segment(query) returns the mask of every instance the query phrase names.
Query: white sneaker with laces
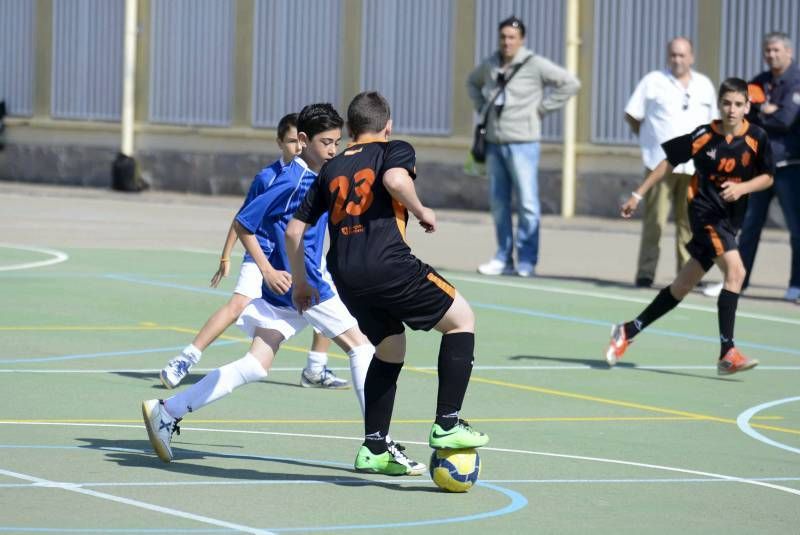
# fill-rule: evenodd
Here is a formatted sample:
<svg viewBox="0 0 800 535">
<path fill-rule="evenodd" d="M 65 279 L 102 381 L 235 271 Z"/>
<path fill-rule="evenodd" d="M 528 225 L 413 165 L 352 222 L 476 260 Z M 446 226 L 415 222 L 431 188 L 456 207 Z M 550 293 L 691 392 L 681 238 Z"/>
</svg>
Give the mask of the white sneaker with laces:
<svg viewBox="0 0 800 535">
<path fill-rule="evenodd" d="M 800 287 L 789 287 L 786 292 L 784 296 L 784 300 L 794 302 L 800 299 Z"/>
<path fill-rule="evenodd" d="M 170 445 L 172 436 L 176 432 L 180 435 L 180 429 L 178 425 L 181 419 L 176 419 L 169 415 L 165 409 L 163 400 L 156 399 L 153 399 L 142 402 L 142 414 L 150 442 L 159 458 L 165 462 L 170 462 L 173 458 L 172 450 Z"/>
<path fill-rule="evenodd" d="M 406 448 L 402 445 L 395 442 L 388 436 L 386 437 L 387 449 L 388 451 L 393 457 L 396 462 L 406 467 L 406 475 L 421 475 L 425 473 L 428 467 L 424 464 L 411 459 L 403 452 Z"/>
<path fill-rule="evenodd" d="M 493 259 L 488 262 L 479 266 L 477 270 L 480 274 L 487 275 L 509 275 L 514 273 L 513 266 L 509 265 L 502 261 L 495 259 Z"/>
<path fill-rule="evenodd" d="M 345 389 L 348 389 L 350 386 L 348 381 L 337 376 L 331 370 L 326 367 L 321 373 L 315 374 L 305 367 L 301 373 L 301 386 L 308 388 Z"/>
<path fill-rule="evenodd" d="M 704 296 L 711 297 L 718 297 L 723 289 L 723 284 L 721 281 L 720 283 L 708 284 L 703 288 L 702 292 Z"/>
<path fill-rule="evenodd" d="M 168 361 L 167 365 L 160 371 L 160 379 L 165 388 L 170 389 L 177 387 L 180 383 L 188 374 L 191 368 L 197 361 L 183 354 L 181 354 Z"/>
</svg>

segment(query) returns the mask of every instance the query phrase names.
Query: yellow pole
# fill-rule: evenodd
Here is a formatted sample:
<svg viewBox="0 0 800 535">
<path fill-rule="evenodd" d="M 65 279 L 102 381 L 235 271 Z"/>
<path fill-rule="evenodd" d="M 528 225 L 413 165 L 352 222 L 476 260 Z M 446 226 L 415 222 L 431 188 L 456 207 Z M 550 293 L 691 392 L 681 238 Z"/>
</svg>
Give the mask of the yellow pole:
<svg viewBox="0 0 800 535">
<path fill-rule="evenodd" d="M 562 198 L 561 209 L 562 217 L 567 218 L 573 217 L 575 212 L 576 157 L 576 142 L 577 96 L 568 100 L 564 110 L 563 121 L 562 189 Z M 578 68 L 578 54 L 580 43 L 578 31 L 579 19 L 579 0 L 567 0 L 566 23 L 566 69 L 572 74 L 577 76 Z"/>
<path fill-rule="evenodd" d="M 134 123 L 136 48 L 137 34 L 137 20 L 138 0 L 125 0 L 124 56 L 123 73 L 123 92 L 121 126 L 121 153 L 132 158 L 134 154 Z"/>
</svg>

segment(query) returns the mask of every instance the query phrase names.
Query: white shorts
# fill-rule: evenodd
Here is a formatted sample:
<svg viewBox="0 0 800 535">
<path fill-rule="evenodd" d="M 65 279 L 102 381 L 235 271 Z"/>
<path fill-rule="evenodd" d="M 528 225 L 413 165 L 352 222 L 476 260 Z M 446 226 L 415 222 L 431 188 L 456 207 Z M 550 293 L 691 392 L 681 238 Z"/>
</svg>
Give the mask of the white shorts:
<svg viewBox="0 0 800 535">
<path fill-rule="evenodd" d="M 273 306 L 263 299 L 254 299 L 245 309 L 237 320 L 236 325 L 252 339 L 257 328 L 265 328 L 279 331 L 286 341 L 309 325 L 329 338 L 334 338 L 358 325 L 357 321 L 349 312 L 337 294 L 333 297 L 306 310 L 302 315 L 293 308 Z"/>
<path fill-rule="evenodd" d="M 263 277 L 256 263 L 251 261 L 244 261 L 241 266 L 238 280 L 234 289 L 234 293 L 240 294 L 253 299 L 261 298 L 262 290 Z"/>
</svg>

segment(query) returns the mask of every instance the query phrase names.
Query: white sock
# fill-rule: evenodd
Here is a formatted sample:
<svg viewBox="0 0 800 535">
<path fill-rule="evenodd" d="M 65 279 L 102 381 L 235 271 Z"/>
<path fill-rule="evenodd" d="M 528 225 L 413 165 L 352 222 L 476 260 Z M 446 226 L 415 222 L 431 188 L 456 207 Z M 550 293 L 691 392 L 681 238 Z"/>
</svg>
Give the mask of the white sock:
<svg viewBox="0 0 800 535">
<path fill-rule="evenodd" d="M 328 356 L 326 352 L 308 351 L 307 364 L 306 368 L 312 373 L 316 375 L 321 374 L 324 370 L 328 362 Z"/>
<path fill-rule="evenodd" d="M 353 348 L 348 352 L 353 388 L 358 400 L 361 409 L 362 417 L 365 413 L 364 385 L 368 369 L 373 356 L 375 352 L 375 348 L 371 345 L 367 344 Z"/>
<path fill-rule="evenodd" d="M 197 364 L 201 360 L 202 351 L 193 344 L 189 344 L 187 347 L 182 350 L 182 355 L 186 357 L 191 360 L 193 364 Z"/>
<path fill-rule="evenodd" d="M 214 370 L 205 376 L 198 382 L 181 392 L 165 400 L 165 406 L 168 413 L 175 418 L 182 418 L 186 413 L 195 411 L 229 394 L 238 387 L 248 383 L 258 381 L 266 377 L 267 373 L 257 359 L 248 352 L 244 357 Z"/>
</svg>

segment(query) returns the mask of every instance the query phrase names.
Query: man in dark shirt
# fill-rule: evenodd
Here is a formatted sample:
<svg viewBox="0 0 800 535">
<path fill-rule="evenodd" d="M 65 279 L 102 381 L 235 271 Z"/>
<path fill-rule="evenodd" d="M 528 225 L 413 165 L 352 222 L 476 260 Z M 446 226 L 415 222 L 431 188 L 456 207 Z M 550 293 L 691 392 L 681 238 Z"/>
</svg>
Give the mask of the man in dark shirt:
<svg viewBox="0 0 800 535">
<path fill-rule="evenodd" d="M 762 229 L 765 223 L 772 198 L 777 195 L 790 234 L 791 258 L 789 283 L 784 298 L 792 302 L 800 300 L 800 69 L 792 56 L 792 42 L 785 33 L 775 32 L 767 35 L 763 42 L 763 57 L 770 69 L 761 73 L 752 80 L 751 87 L 756 93 L 748 118 L 767 132 L 776 164 L 774 186 L 751 196 L 739 240 L 739 248 L 747 274 L 744 281 L 743 289 L 748 287 Z"/>
<path fill-rule="evenodd" d="M 686 248 L 691 256 L 671 285 L 663 289 L 635 320 L 612 326 L 610 343 L 606 352 L 606 360 L 611 367 L 620 359 L 635 336 L 650 324 L 674 308 L 700 281 L 715 262 L 724 275 L 724 286 L 718 298 L 718 319 L 721 345 L 717 369 L 721 376 L 751 369 L 759 363 L 741 354 L 734 345 L 734 324 L 738 299 L 746 273 L 736 244 L 736 235 L 744 215 L 749 194 L 769 188 L 773 183 L 774 165 L 770 143 L 764 130 L 743 119 L 750 107 L 746 81 L 730 77 L 720 85 L 718 102 L 721 119 L 699 127 L 690 133 L 670 140 L 661 145 L 667 157 L 648 176 L 622 207 L 622 217 L 631 217 L 643 195 L 676 166 L 690 159 L 694 160 L 695 170 L 688 191 L 689 215 L 692 237 Z"/>
<path fill-rule="evenodd" d="M 405 473 L 388 453 L 384 438 L 389 430 L 398 377 L 405 357 L 404 323 L 416 330 L 435 329 L 442 333 L 438 362 L 439 385 L 435 420 L 429 436 L 429 445 L 436 449 L 474 448 L 487 444 L 488 436 L 475 430 L 458 416 L 466 391 L 474 359 L 474 315 L 467 301 L 435 270 L 412 255 L 405 238 L 409 210 L 428 233 L 436 230 L 435 213 L 418 200 L 413 181 L 416 177 L 414 148 L 404 141 L 388 141 L 392 126 L 388 102 L 378 92 L 365 92 L 355 96 L 348 109 L 347 124 L 353 143 L 325 165 L 287 228 L 286 244 L 293 275 L 293 299 L 299 311 L 312 306 L 318 298 L 316 290 L 307 282 L 302 255 L 303 236 L 307 228 L 328 212 L 330 243 L 327 264 L 343 302 L 376 348 L 365 382 L 365 440 L 355 459 L 356 470 L 393 475 Z"/>
</svg>

